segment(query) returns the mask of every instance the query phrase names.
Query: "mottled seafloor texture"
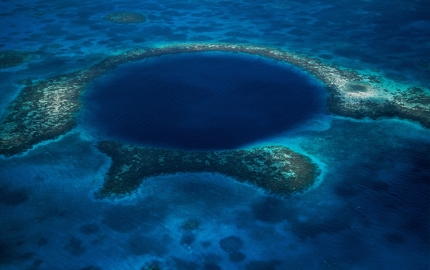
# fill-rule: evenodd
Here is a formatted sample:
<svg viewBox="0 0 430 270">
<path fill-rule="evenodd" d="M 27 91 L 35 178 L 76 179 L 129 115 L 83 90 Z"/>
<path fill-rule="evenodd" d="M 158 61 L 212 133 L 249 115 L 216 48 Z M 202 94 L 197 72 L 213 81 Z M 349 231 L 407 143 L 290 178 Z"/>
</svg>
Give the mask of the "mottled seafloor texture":
<svg viewBox="0 0 430 270">
<path fill-rule="evenodd" d="M 98 150 L 112 158 L 112 164 L 108 172 L 104 183 L 98 195 L 103 197 L 107 196 L 126 195 L 137 189 L 143 181 L 150 177 L 179 173 L 197 173 L 202 172 L 217 173 L 231 177 L 241 182 L 247 182 L 261 188 L 269 193 L 279 195 L 288 195 L 293 192 L 305 190 L 314 184 L 314 180 L 320 172 L 316 165 L 308 158 L 293 152 L 287 148 L 278 146 L 261 147 L 244 150 L 228 151 L 179 151 L 135 146 L 112 142 L 105 141 L 98 143 Z"/>
<path fill-rule="evenodd" d="M 430 97 L 430 6 L 428 1 L 347 0 L 307 1 L 168 1 L 16 1 L 0 0 L 0 239 L 0 269 L 335 269 L 429 269 L 430 239 Z M 107 82 L 125 65 L 177 55 L 204 51 L 214 57 L 239 55 L 257 65 L 262 59 L 297 70 L 309 79 L 310 84 L 320 84 L 325 108 L 310 114 L 298 124 L 272 134 L 254 128 L 257 135 L 250 142 L 239 132 L 233 136 L 239 146 L 223 151 L 152 148 L 118 140 L 102 131 L 84 109 L 91 107 L 83 96 Z M 240 116 L 252 123 L 272 123 L 263 110 L 278 108 L 272 104 L 259 107 L 241 95 L 250 106 L 240 107 Z M 187 104 L 200 112 L 208 100 L 178 103 L 187 96 L 176 93 L 166 98 L 175 105 Z M 166 117 L 158 113 L 136 119 L 143 128 Z M 231 100 L 226 100 L 221 116 L 234 112 Z M 288 95 L 279 95 L 275 101 L 288 103 Z M 194 122 L 178 122 L 178 127 L 198 125 Z M 236 89 L 234 82 L 224 82 L 226 89 Z M 249 75 L 249 80 L 259 80 L 257 72 Z M 291 186 L 289 181 L 297 176 L 302 179 Z M 231 122 L 231 131 L 243 124 Z M 165 84 L 176 88 L 173 81 Z"/>
</svg>

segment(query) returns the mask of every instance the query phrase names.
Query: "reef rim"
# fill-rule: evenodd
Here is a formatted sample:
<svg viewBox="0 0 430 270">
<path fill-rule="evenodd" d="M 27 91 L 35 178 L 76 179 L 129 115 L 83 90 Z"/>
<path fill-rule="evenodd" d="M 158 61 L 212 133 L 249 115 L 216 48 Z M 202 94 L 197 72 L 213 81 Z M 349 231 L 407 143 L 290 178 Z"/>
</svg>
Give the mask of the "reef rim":
<svg viewBox="0 0 430 270">
<path fill-rule="evenodd" d="M 76 115 L 81 106 L 79 96 L 90 81 L 108 72 L 123 63 L 164 55 L 194 52 L 214 51 L 251 54 L 273 59 L 296 66 L 308 72 L 323 82 L 329 91 L 329 95 L 326 102 L 328 113 L 360 119 L 367 117 L 373 119 L 384 117 L 395 117 L 418 122 L 426 128 L 430 128 L 430 91 L 419 87 L 407 86 L 381 78 L 351 70 L 347 70 L 323 63 L 321 60 L 266 46 L 252 45 L 224 44 L 180 43 L 155 47 L 135 49 L 109 56 L 91 67 L 28 84 L 23 88 L 16 99 L 9 104 L 7 111 L 0 126 L 0 155 L 10 156 L 27 151 L 40 142 L 53 139 L 72 130 L 76 125 Z"/>
</svg>

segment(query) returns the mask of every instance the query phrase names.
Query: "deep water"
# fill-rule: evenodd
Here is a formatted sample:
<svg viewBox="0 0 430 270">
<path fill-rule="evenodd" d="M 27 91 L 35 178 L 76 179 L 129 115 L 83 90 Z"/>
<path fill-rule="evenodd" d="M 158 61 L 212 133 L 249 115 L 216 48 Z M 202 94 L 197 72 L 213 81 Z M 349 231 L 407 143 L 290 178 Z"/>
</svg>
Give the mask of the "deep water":
<svg viewBox="0 0 430 270">
<path fill-rule="evenodd" d="M 316 79 L 292 66 L 252 56 L 218 53 L 193 53 L 181 55 L 173 55 L 156 58 L 118 68 L 102 78 L 94 82 L 83 99 L 84 107 L 81 118 L 84 126 L 94 129 L 109 138 L 115 138 L 138 143 L 186 149 L 231 149 L 262 140 L 294 128 L 320 114 L 324 113 L 325 89 Z"/>
<path fill-rule="evenodd" d="M 73 131 L 55 140 L 46 142 L 23 154 L 8 158 L 0 157 L 0 269 L 142 270 L 156 264 L 162 269 L 243 269 L 247 270 L 322 269 L 403 269 L 426 270 L 430 268 L 430 131 L 414 123 L 395 119 L 357 120 L 324 114 L 322 87 L 306 74 L 267 59 L 227 53 L 200 53 L 161 57 L 124 65 L 93 82 L 82 97 L 85 108 L 79 113 L 79 124 Z M 361 1 L 339 0 L 262 1 L 258 0 L 220 1 L 128 1 L 50 1 L 0 0 L 0 50 L 35 51 L 31 62 L 12 68 L 0 69 L 0 122 L 8 104 L 20 92 L 22 80 L 42 80 L 51 76 L 86 68 L 109 55 L 130 49 L 174 43 L 199 42 L 219 42 L 266 45 L 311 56 L 343 68 L 350 68 L 406 83 L 428 87 L 430 75 L 430 6 L 427 0 L 383 0 Z M 318 184 L 305 193 L 279 198 L 218 174 L 193 174 L 169 175 L 145 180 L 134 195 L 120 199 L 97 200 L 93 194 L 100 188 L 111 161 L 95 148 L 96 141 L 106 138 L 183 148 L 233 148 L 251 145 L 282 144 L 313 158 L 324 169 Z M 142 24 L 113 24 L 102 19 L 105 15 L 116 11 L 131 11 L 144 14 L 148 20 Z"/>
</svg>

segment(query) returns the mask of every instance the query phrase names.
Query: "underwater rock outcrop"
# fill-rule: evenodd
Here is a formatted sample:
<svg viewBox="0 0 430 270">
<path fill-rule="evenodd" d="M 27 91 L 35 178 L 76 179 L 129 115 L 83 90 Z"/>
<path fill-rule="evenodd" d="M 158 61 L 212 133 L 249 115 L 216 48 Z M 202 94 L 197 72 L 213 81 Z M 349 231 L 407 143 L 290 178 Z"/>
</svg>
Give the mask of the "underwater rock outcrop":
<svg viewBox="0 0 430 270">
<path fill-rule="evenodd" d="M 367 118 L 376 119 L 384 117 L 391 118 L 397 118 L 411 120 L 419 123 L 426 128 L 430 128 L 430 94 L 419 87 L 410 87 L 403 89 L 397 88 L 394 93 L 386 88 L 376 86 L 371 83 L 361 83 L 359 91 L 350 91 L 350 85 L 345 84 L 331 90 L 331 94 L 327 101 L 327 107 L 331 113 L 352 118 L 359 119 Z"/>
<path fill-rule="evenodd" d="M 18 51 L 6 50 L 8 51 L 0 51 L 0 68 L 8 68 L 12 67 L 28 62 L 33 54 L 32 52 Z"/>
<path fill-rule="evenodd" d="M 328 113 L 355 118 L 367 118 L 376 119 L 382 117 L 395 117 L 415 121 L 430 129 L 430 93 L 428 89 L 403 85 L 387 79 L 344 69 L 324 63 L 318 59 L 296 54 L 279 49 L 252 45 L 218 44 L 200 44 L 188 43 L 170 45 L 159 47 L 137 49 L 110 56 L 87 69 L 61 75 L 34 83 L 29 83 L 23 88 L 18 96 L 9 106 L 0 126 L 0 155 L 9 156 L 24 152 L 40 142 L 55 138 L 71 130 L 76 124 L 75 116 L 81 105 L 79 98 L 80 94 L 90 81 L 112 70 L 119 65 L 124 63 L 163 55 L 194 52 L 214 51 L 252 54 L 266 57 L 294 65 L 310 73 L 324 83 L 329 91 L 327 102 Z"/>
<path fill-rule="evenodd" d="M 115 23 L 127 24 L 128 23 L 142 23 L 146 21 L 146 17 L 143 15 L 138 13 L 132 12 L 117 12 L 106 15 L 104 18 L 106 20 Z"/>
<path fill-rule="evenodd" d="M 286 195 L 304 190 L 314 184 L 315 180 L 320 173 L 318 166 L 307 157 L 282 146 L 269 146 L 259 147 L 243 150 L 211 151 L 186 151 L 136 146 L 110 141 L 103 141 L 98 143 L 97 148 L 112 159 L 112 163 L 106 175 L 103 186 L 97 194 L 101 197 L 108 197 L 122 195 L 127 195 L 136 190 L 144 180 L 150 177 L 169 174 L 206 172 L 219 173 L 233 178 L 241 182 L 245 182 L 261 188 L 270 193 L 281 195 Z"/>
<path fill-rule="evenodd" d="M 34 145 L 46 140 L 53 139 L 71 130 L 75 125 L 75 113 L 79 110 L 80 106 L 79 95 L 85 84 L 77 73 L 72 73 L 67 75 L 54 77 L 34 84 L 30 82 L 23 88 L 18 96 L 9 106 L 5 116 L 0 126 L 0 154 L 10 156 L 21 153 L 33 147 Z"/>
</svg>

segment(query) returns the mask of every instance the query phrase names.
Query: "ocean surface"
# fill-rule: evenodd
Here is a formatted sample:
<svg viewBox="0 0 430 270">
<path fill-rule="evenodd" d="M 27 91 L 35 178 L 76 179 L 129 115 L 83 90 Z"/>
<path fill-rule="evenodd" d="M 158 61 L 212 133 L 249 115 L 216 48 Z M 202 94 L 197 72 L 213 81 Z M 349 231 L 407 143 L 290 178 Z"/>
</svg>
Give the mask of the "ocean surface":
<svg viewBox="0 0 430 270">
<path fill-rule="evenodd" d="M 82 108 L 76 117 L 79 123 L 73 130 L 53 140 L 43 142 L 24 153 L 10 157 L 0 156 L 0 269 L 77 269 L 81 270 L 158 269 L 275 269 L 404 269 L 425 270 L 430 268 L 430 130 L 410 121 L 397 119 L 359 120 L 332 115 L 325 108 L 324 101 L 328 93 L 322 82 L 307 72 L 290 65 L 261 57 L 223 52 L 167 55 L 124 64 L 91 82 L 81 95 Z M 427 0 L 405 1 L 368 0 L 234 1 L 177 0 L 145 1 L 116 0 L 98 1 L 48 1 L 0 0 L 0 51 L 16 50 L 34 52 L 29 62 L 11 68 L 0 68 L 0 121 L 23 87 L 22 80 L 43 80 L 53 76 L 87 68 L 110 55 L 132 49 L 181 43 L 258 44 L 317 58 L 326 63 L 429 89 L 430 83 L 430 4 Z M 314 186 L 305 192 L 280 197 L 222 175 L 209 173 L 165 175 L 144 180 L 140 188 L 131 195 L 114 199 L 99 199 L 94 195 L 101 187 L 112 160 L 95 148 L 99 140 L 116 140 L 129 143 L 187 150 L 240 149 L 262 145 L 282 145 L 310 157 L 323 171 Z M 137 12 L 147 17 L 144 23 L 119 24 L 104 20 L 106 15 L 117 11 Z"/>
<path fill-rule="evenodd" d="M 107 137 L 143 144 L 190 150 L 215 150 L 234 149 L 278 134 L 296 127 L 302 123 L 324 112 L 326 89 L 316 79 L 292 66 L 256 57 L 223 53 L 191 53 L 153 58 L 122 66 L 94 82 L 83 98 L 84 108 L 81 113 L 82 127 L 95 130 Z"/>
</svg>

